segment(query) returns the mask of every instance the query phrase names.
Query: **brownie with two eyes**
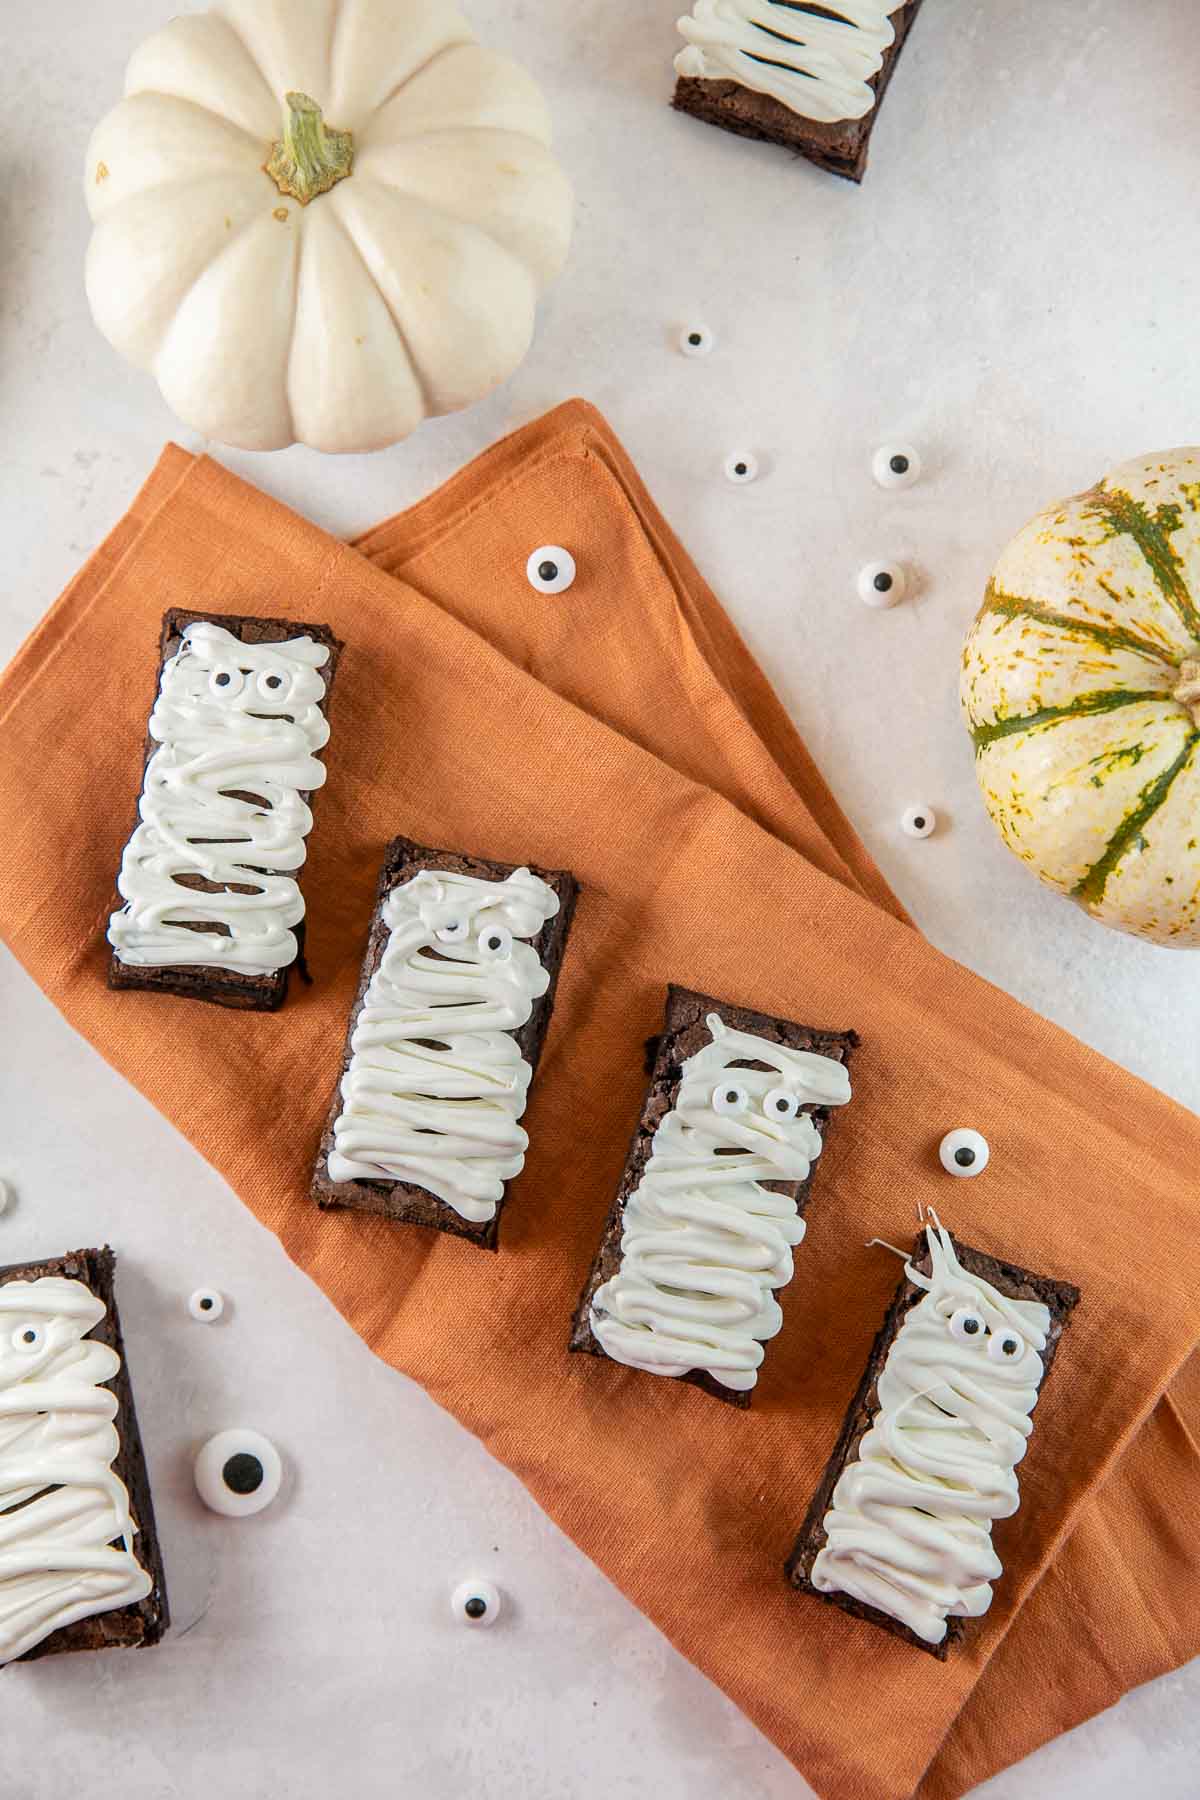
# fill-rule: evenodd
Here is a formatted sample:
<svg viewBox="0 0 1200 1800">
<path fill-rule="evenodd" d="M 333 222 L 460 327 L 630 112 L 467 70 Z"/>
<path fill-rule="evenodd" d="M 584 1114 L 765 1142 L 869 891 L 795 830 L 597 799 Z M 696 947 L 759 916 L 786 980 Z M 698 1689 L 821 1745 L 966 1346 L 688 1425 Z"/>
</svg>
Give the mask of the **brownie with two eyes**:
<svg viewBox="0 0 1200 1800">
<path fill-rule="evenodd" d="M 58 1277 L 81 1282 L 106 1306 L 105 1317 L 86 1335 L 105 1344 L 120 1357 L 120 1369 L 109 1385 L 118 1400 L 114 1425 L 120 1446 L 111 1468 L 128 1491 L 131 1516 L 138 1532 L 133 1541 L 133 1553 L 154 1584 L 141 1601 L 92 1615 L 51 1632 L 16 1661 L 30 1661 L 54 1654 L 79 1650 L 150 1647 L 160 1642 L 170 1623 L 162 1553 L 155 1520 L 146 1461 L 139 1428 L 114 1290 L 115 1254 L 107 1247 L 79 1250 L 60 1257 L 0 1267 L 0 1284 L 18 1281 L 33 1283 L 44 1277 Z"/>
<path fill-rule="evenodd" d="M 899 1620 L 843 1591 L 824 1592 L 811 1582 L 812 1566 L 826 1542 L 824 1523 L 838 1479 L 846 1467 L 855 1460 L 859 1444 L 872 1425 L 879 1406 L 878 1383 L 891 1347 L 910 1310 L 924 1298 L 927 1291 L 903 1274 L 873 1345 L 862 1380 L 843 1421 L 833 1453 L 816 1490 L 784 1571 L 791 1585 L 858 1618 L 871 1622 L 942 1660 L 961 1642 L 973 1620 L 948 1616 L 944 1640 L 931 1645 Z M 1080 1290 L 1072 1284 L 1035 1273 L 960 1242 L 951 1235 L 958 1261 L 966 1271 L 984 1280 L 1009 1299 L 1042 1302 L 1051 1312 L 1046 1345 L 1041 1354 L 1043 1369 L 1039 1398 L 1072 1311 L 1080 1300 Z M 910 1263 L 920 1272 L 928 1275 L 933 1265 L 924 1229 L 918 1235 Z"/>
<path fill-rule="evenodd" d="M 874 106 L 861 118 L 828 123 L 803 117 L 771 95 L 755 91 L 729 79 L 714 80 L 679 75 L 671 104 L 675 109 L 737 135 L 777 144 L 832 173 L 861 184 L 867 163 L 869 147 L 881 103 L 922 0 L 909 0 L 893 15 L 894 41 L 884 53 L 880 70 L 869 82 L 875 94 Z M 797 8 L 830 18 L 839 18 L 836 6 L 811 5 Z"/>
<path fill-rule="evenodd" d="M 612 1361 L 591 1328 L 591 1306 L 595 1293 L 621 1268 L 625 1205 L 642 1180 L 657 1127 L 677 1103 L 684 1062 L 712 1042 L 705 1020 L 714 1012 L 729 1027 L 796 1050 L 825 1056 L 847 1065 L 859 1040 L 855 1031 L 822 1030 L 741 1007 L 671 983 L 668 990 L 663 1032 L 647 1044 L 650 1084 L 613 1205 L 575 1314 L 568 1349 Z M 692 1370 L 672 1380 L 692 1385 L 742 1410 L 751 1406 L 751 1392 L 732 1389 L 704 1370 Z M 804 1181 L 763 1181 L 762 1186 L 790 1197 L 803 1218 L 818 1165 L 815 1161 Z M 829 1108 L 805 1107 L 823 1138 L 831 1115 Z"/>
<path fill-rule="evenodd" d="M 321 1138 L 311 1188 L 312 1196 L 322 1209 L 346 1208 L 378 1214 L 401 1223 L 420 1225 L 467 1239 L 485 1249 L 497 1250 L 501 1215 L 508 1195 L 507 1186 L 491 1219 L 479 1222 L 466 1219 L 440 1198 L 412 1182 L 366 1179 L 335 1181 L 329 1176 L 329 1156 L 335 1146 L 334 1127 L 343 1107 L 341 1083 L 351 1063 L 353 1034 L 373 975 L 381 963 L 391 933 L 382 911 L 389 894 L 424 870 L 452 873 L 503 883 L 518 867 L 463 852 L 425 847 L 401 836 L 391 840 L 384 857 L 359 985 L 351 1010 L 339 1070 Z M 560 971 L 580 889 L 571 872 L 525 865 L 558 896 L 559 910 L 530 942 L 550 979 L 546 992 L 535 1002 L 526 1024 L 511 1034 L 532 1075 L 536 1072 L 551 1018 Z"/>
<path fill-rule="evenodd" d="M 114 951 L 108 959 L 108 987 L 163 992 L 242 1010 L 274 1011 L 283 1005 L 287 995 L 291 966 L 304 967 L 305 919 L 292 928 L 298 944 L 294 963 L 263 975 L 249 975 L 221 967 L 189 964 L 146 966 L 124 963 Z M 157 698 L 165 664 L 179 652 L 183 631 L 193 623 L 204 622 L 220 626 L 247 645 L 274 643 L 305 635 L 328 647 L 330 654 L 320 673 L 326 686 L 320 709 L 326 716 L 337 663 L 344 647 L 329 626 L 274 617 L 257 617 L 173 608 L 163 616 L 154 691 L 147 718 Z M 174 878 L 182 886 L 204 891 L 207 885 L 200 875 L 182 873 Z M 180 928 L 222 933 L 226 929 L 212 922 L 181 923 Z M 159 745 L 147 733 L 142 774 Z M 253 886 L 232 890 L 254 893 Z M 311 792 L 300 797 L 311 804 Z M 118 894 L 115 906 L 124 904 Z"/>
</svg>

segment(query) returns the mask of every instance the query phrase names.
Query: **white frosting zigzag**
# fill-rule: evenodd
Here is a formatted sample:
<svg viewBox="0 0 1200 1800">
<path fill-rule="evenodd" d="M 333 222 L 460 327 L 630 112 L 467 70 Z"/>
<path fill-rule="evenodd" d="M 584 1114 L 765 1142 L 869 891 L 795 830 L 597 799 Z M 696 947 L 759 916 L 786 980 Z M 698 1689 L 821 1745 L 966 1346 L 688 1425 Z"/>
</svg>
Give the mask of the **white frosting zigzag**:
<svg viewBox="0 0 1200 1800">
<path fill-rule="evenodd" d="M 119 1373 L 120 1359 L 111 1348 L 83 1336 L 105 1317 L 105 1306 L 81 1281 L 45 1276 L 35 1282 L 13 1281 L 0 1286 L 0 1663 L 18 1657 L 64 1625 L 143 1599 L 154 1585 L 133 1554 L 134 1527 L 126 1489 L 110 1467 L 119 1449 L 116 1395 L 101 1385 Z"/>
<path fill-rule="evenodd" d="M 294 927 L 304 916 L 304 902 L 294 874 L 303 864 L 312 815 L 301 794 L 322 786 L 326 772 L 314 754 L 328 741 L 329 729 L 320 707 L 326 684 L 318 672 L 330 650 L 307 635 L 284 642 L 245 644 L 222 627 L 198 621 L 184 629 L 180 650 L 165 663 L 148 733 L 158 745 L 146 767 L 137 828 L 126 847 L 117 886 L 125 905 L 110 917 L 108 937 L 122 963 L 140 966 L 208 965 L 250 976 L 264 975 L 291 964 L 299 952 Z M 210 923 L 212 930 L 190 930 L 182 921 Z M 181 883 L 181 875 L 201 879 L 203 890 Z"/>
<path fill-rule="evenodd" d="M 978 1616 L 987 1610 L 1001 1565 L 991 1544 L 991 1521 L 1015 1514 L 1020 1501 L 1015 1467 L 1025 1453 L 1040 1382 L 1051 1313 L 1041 1302 L 1010 1299 L 959 1264 L 949 1233 L 939 1225 L 926 1227 L 933 1265 L 930 1277 L 905 1264 L 910 1279 L 929 1291 L 908 1313 L 888 1353 L 878 1384 L 879 1411 L 836 1484 L 824 1522 L 827 1541 L 813 1562 L 811 1581 L 820 1591 L 841 1591 L 894 1617 L 931 1645 L 943 1641 L 948 1616 Z"/>
<path fill-rule="evenodd" d="M 711 80 L 726 79 L 773 97 L 799 116 L 826 123 L 860 119 L 873 109 L 876 95 L 869 85 L 896 36 L 889 15 L 899 11 L 905 0 L 829 0 L 828 9 L 840 15 L 834 20 L 783 0 L 696 0 L 692 15 L 678 19 L 677 28 L 689 43 L 674 59 L 679 75 Z"/>
<path fill-rule="evenodd" d="M 714 1012 L 705 1020 L 713 1041 L 684 1062 L 676 1104 L 657 1127 L 641 1180 L 624 1207 L 621 1268 L 593 1296 L 590 1319 L 594 1335 L 611 1358 L 650 1373 L 674 1378 L 700 1368 L 731 1389 L 746 1390 L 755 1384 L 765 1341 L 779 1331 L 783 1316 L 773 1291 L 789 1282 L 793 1272 L 792 1251 L 806 1231 L 793 1199 L 763 1186 L 762 1181 L 803 1182 L 822 1146 L 819 1132 L 802 1105 L 843 1105 L 850 1097 L 849 1073 L 835 1059 L 792 1049 L 728 1026 Z M 765 1070 L 741 1067 L 746 1061 L 766 1064 Z"/>
<path fill-rule="evenodd" d="M 511 1034 L 525 1025 L 550 978 L 529 940 L 559 911 L 559 900 L 549 885 L 523 867 L 500 882 L 449 872 L 423 871 L 387 895 L 382 911 L 390 935 L 380 963 L 372 976 L 351 1037 L 352 1056 L 341 1085 L 344 1106 L 336 1121 L 327 1174 L 335 1182 L 359 1179 L 411 1182 L 433 1194 L 470 1222 L 492 1219 L 506 1182 L 521 1171 L 529 1139 L 520 1124 L 532 1071 Z"/>
</svg>

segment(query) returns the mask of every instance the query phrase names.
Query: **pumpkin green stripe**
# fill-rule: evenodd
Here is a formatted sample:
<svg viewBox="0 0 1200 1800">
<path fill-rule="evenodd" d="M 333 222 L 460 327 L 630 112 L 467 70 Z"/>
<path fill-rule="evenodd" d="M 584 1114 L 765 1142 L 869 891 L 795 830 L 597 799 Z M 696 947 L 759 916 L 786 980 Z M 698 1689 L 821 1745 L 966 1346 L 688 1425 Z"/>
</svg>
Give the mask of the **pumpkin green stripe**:
<svg viewBox="0 0 1200 1800">
<path fill-rule="evenodd" d="M 1200 640 L 1200 615 L 1190 594 L 1182 561 L 1170 540 L 1170 534 L 1181 527 L 1182 517 L 1179 505 L 1161 504 L 1153 513 L 1143 504 L 1124 491 L 1100 486 L 1092 491 L 1087 509 L 1108 522 L 1115 534 L 1130 535 L 1143 556 L 1161 593 L 1178 616 L 1193 639 Z"/>
<path fill-rule="evenodd" d="M 1129 813 L 1108 843 L 1102 856 L 1087 871 L 1073 890 L 1073 897 L 1089 905 L 1096 905 L 1101 901 L 1107 883 L 1127 851 L 1165 801 L 1174 782 L 1192 760 L 1200 737 L 1200 729 L 1191 733 L 1179 755 L 1171 765 L 1142 790 L 1137 806 Z"/>
<path fill-rule="evenodd" d="M 1154 690 L 1142 691 L 1113 689 L 1096 691 L 1063 705 L 1043 708 L 1033 713 L 1001 719 L 973 728 L 971 735 L 978 753 L 1000 739 L 1044 725 L 1056 723 L 1072 718 L 1115 711 L 1123 707 L 1142 702 L 1170 702 L 1170 696 Z"/>
<path fill-rule="evenodd" d="M 1072 634 L 1089 638 L 1099 646 L 1110 651 L 1127 650 L 1174 666 L 1178 659 L 1165 648 L 1121 626 L 1107 625 L 1073 616 L 1053 609 L 1030 597 L 1013 595 L 1000 591 L 993 581 L 989 581 L 980 615 L 991 612 L 1012 620 L 1026 617 L 1040 624 L 1062 629 Z"/>
</svg>

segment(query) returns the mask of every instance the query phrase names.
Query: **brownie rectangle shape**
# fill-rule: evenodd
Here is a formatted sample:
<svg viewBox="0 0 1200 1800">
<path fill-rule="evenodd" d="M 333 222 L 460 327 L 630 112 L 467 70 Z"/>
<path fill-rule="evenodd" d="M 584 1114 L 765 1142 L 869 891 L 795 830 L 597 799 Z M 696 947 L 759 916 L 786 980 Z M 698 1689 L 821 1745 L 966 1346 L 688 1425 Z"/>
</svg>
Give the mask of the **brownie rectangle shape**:
<svg viewBox="0 0 1200 1800">
<path fill-rule="evenodd" d="M 292 964 L 263 975 L 250 975 L 212 965 L 143 966 L 125 963 L 114 950 L 108 961 L 108 984 L 112 989 L 166 992 L 235 1009 L 269 1011 L 278 1010 L 286 998 Z M 203 622 L 222 627 L 245 644 L 266 644 L 306 635 L 329 648 L 330 656 L 320 671 L 326 687 L 320 710 L 326 715 L 338 660 L 344 646 L 327 625 L 276 618 L 263 618 L 174 608 L 163 615 L 153 705 L 158 696 L 164 665 L 179 649 L 182 632 L 192 623 Z M 303 965 L 305 922 L 303 918 L 293 929 L 298 943 L 296 962 Z M 142 777 L 158 745 L 147 733 Z M 303 867 L 295 873 L 298 882 L 303 876 Z M 307 804 L 313 795 L 306 793 L 301 796 Z"/>
<path fill-rule="evenodd" d="M 868 81 L 875 94 L 874 106 L 861 118 L 828 123 L 804 118 L 774 97 L 743 86 L 731 79 L 712 80 L 688 76 L 678 76 L 672 102 L 673 108 L 736 134 L 781 145 L 834 174 L 861 183 L 867 164 L 870 140 L 882 101 L 896 64 L 921 4 L 921 0 L 909 0 L 893 18 L 895 39 L 884 53 L 879 72 Z"/>
<path fill-rule="evenodd" d="M 785 1568 L 791 1585 L 856 1617 L 869 1621 L 944 1661 L 952 1648 L 961 1642 L 971 1619 L 947 1617 L 945 1638 L 937 1645 L 928 1643 L 899 1620 L 845 1592 L 824 1592 L 811 1584 L 811 1568 L 826 1539 L 823 1521 L 842 1470 L 854 1460 L 860 1442 L 870 1428 L 878 1408 L 877 1384 L 891 1347 L 911 1308 L 924 1298 L 926 1291 L 903 1274 L 870 1352 L 862 1380 L 846 1414 L 832 1455 L 819 1484 Z M 1063 1332 L 1081 1292 L 1069 1283 L 1042 1276 L 959 1242 L 951 1236 L 956 1256 L 964 1269 L 988 1282 L 1008 1299 L 1040 1301 L 1050 1309 L 1051 1323 L 1042 1357 L 1043 1375 L 1039 1390 L 1040 1399 Z M 923 1229 L 917 1238 L 911 1262 L 924 1275 L 932 1269 L 932 1258 Z"/>
<path fill-rule="evenodd" d="M 625 1206 L 642 1179 L 657 1126 L 676 1105 L 684 1062 L 711 1041 L 705 1019 L 713 1012 L 728 1026 L 797 1050 L 822 1055 L 847 1065 L 858 1039 L 854 1032 L 820 1030 L 718 1000 L 671 983 L 668 988 L 664 1028 L 657 1040 L 651 1040 L 653 1055 L 648 1092 L 595 1261 L 585 1283 L 573 1321 L 568 1349 L 611 1360 L 591 1328 L 591 1303 L 598 1288 L 618 1271 L 621 1261 Z M 704 1370 L 693 1370 L 672 1379 L 696 1386 L 715 1397 L 744 1410 L 750 1405 L 750 1392 L 732 1389 Z M 817 1163 L 803 1181 L 768 1181 L 763 1186 L 793 1198 L 799 1216 L 804 1217 Z M 823 1137 L 830 1112 L 827 1108 L 805 1108 Z"/>
<path fill-rule="evenodd" d="M 87 1336 L 103 1342 L 120 1357 L 120 1370 L 108 1385 L 116 1395 L 118 1408 L 114 1424 L 120 1447 L 111 1467 L 129 1494 L 131 1516 L 138 1529 L 133 1541 L 134 1555 L 153 1581 L 151 1592 L 141 1601 L 90 1616 L 56 1630 L 15 1660 L 26 1661 L 69 1651 L 122 1647 L 148 1647 L 158 1643 L 169 1626 L 170 1618 L 161 1550 L 114 1289 L 115 1255 L 109 1247 L 79 1250 L 60 1257 L 0 1268 L 0 1284 L 16 1281 L 34 1282 L 49 1275 L 81 1282 L 106 1306 L 105 1316 Z"/>
<path fill-rule="evenodd" d="M 426 847 L 399 836 L 387 846 L 358 990 L 351 1010 L 341 1066 L 322 1135 L 312 1183 L 312 1194 L 322 1208 L 348 1208 L 379 1214 L 399 1222 L 425 1226 L 467 1239 L 489 1250 L 497 1250 L 500 1219 L 507 1195 L 502 1195 L 493 1218 L 478 1223 L 464 1218 L 450 1205 L 414 1182 L 370 1179 L 332 1180 L 327 1165 L 334 1146 L 334 1126 L 343 1106 L 341 1083 L 351 1063 L 353 1034 L 373 975 L 381 963 L 391 933 L 382 911 L 389 894 L 423 871 L 456 873 L 487 881 L 504 882 L 518 867 L 462 852 Z M 511 1034 L 525 1062 L 536 1072 L 552 1013 L 560 971 L 578 894 L 578 883 L 570 872 L 525 865 L 558 896 L 559 910 L 530 941 L 550 979 L 545 994 L 535 1001 L 527 1022 Z"/>
</svg>

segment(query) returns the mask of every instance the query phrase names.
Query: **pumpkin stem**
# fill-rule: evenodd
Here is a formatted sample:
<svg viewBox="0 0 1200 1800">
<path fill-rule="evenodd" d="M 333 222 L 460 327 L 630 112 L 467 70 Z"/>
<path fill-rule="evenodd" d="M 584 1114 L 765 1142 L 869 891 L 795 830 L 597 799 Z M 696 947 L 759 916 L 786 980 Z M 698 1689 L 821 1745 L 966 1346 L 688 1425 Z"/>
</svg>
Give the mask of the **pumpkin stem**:
<svg viewBox="0 0 1200 1800">
<path fill-rule="evenodd" d="M 1180 681 L 1173 693 L 1173 698 L 1182 705 L 1190 710 L 1197 727 L 1200 727 L 1200 658 L 1189 658 L 1182 661 L 1179 666 Z"/>
<path fill-rule="evenodd" d="M 282 138 L 274 143 L 264 168 L 282 194 L 295 198 L 302 206 L 318 195 L 327 191 L 352 172 L 354 156 L 352 133 L 325 124 L 320 106 L 310 96 L 290 90 L 285 96 L 287 107 Z"/>
</svg>

